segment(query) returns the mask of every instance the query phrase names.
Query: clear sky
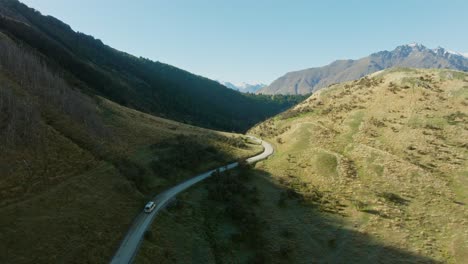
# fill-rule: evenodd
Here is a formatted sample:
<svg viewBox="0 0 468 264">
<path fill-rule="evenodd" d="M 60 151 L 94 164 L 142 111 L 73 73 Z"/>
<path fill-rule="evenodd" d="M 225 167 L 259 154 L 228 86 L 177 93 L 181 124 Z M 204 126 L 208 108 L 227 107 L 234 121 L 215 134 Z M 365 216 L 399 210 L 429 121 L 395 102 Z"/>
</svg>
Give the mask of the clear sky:
<svg viewBox="0 0 468 264">
<path fill-rule="evenodd" d="M 210 78 L 234 82 L 263 82 L 267 84 L 289 71 L 325 65 L 337 59 L 356 59 L 381 50 L 392 50 L 398 45 L 417 42 L 432 48 L 439 46 L 468 54 L 468 0 L 462 0 L 379 0 L 344 0 L 340 1 L 326 0 L 319 1 L 305 0 L 154 0 L 20 0 L 47 15 L 53 15 L 71 26 L 74 30 L 90 34 L 115 48 L 136 55 L 167 63 Z"/>
</svg>

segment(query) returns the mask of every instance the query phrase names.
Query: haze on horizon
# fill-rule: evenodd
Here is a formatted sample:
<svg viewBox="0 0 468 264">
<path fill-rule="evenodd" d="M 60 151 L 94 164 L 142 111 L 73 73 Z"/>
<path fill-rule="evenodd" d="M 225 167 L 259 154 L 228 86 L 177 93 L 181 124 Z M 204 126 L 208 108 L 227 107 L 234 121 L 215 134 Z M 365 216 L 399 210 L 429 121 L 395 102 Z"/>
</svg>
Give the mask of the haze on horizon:
<svg viewBox="0 0 468 264">
<path fill-rule="evenodd" d="M 142 1 L 137 4 L 123 0 L 81 1 L 43 0 L 21 0 L 44 14 L 54 16 L 68 24 L 75 30 L 92 35 L 110 46 L 132 54 L 167 63 L 209 78 L 236 83 L 269 83 L 286 72 L 325 65 L 337 59 L 356 59 L 381 50 L 391 50 L 399 45 L 414 42 L 422 43 L 430 48 L 440 47 L 468 54 L 468 35 L 460 33 L 467 31 L 468 23 L 465 14 L 468 9 L 468 2 L 460 0 L 444 1 L 390 1 L 385 3 L 372 1 L 323 1 L 319 2 L 303 1 L 220 1 L 216 3 L 208 0 L 196 1 Z"/>
</svg>

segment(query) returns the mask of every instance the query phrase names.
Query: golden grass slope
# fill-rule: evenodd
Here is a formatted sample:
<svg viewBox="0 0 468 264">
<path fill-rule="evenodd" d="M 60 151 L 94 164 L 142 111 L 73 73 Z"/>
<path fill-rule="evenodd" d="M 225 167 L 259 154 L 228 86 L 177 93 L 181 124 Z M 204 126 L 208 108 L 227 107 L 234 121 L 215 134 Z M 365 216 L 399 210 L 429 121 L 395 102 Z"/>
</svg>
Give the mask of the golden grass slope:
<svg viewBox="0 0 468 264">
<path fill-rule="evenodd" d="M 468 122 L 468 74 L 450 70 L 412 69 L 397 68 L 376 73 L 355 81 L 333 85 L 316 93 L 294 108 L 253 128 L 249 131 L 276 143 L 277 153 L 261 167 L 281 186 L 293 189 L 318 206 L 322 212 L 328 212 L 344 221 L 343 227 L 371 237 L 380 243 L 441 262 L 462 263 L 468 256 Z M 348 254 L 346 246 L 338 252 L 330 252 L 330 257 L 334 254 L 344 256 Z M 319 197 L 313 194 L 317 191 L 326 195 Z"/>
</svg>

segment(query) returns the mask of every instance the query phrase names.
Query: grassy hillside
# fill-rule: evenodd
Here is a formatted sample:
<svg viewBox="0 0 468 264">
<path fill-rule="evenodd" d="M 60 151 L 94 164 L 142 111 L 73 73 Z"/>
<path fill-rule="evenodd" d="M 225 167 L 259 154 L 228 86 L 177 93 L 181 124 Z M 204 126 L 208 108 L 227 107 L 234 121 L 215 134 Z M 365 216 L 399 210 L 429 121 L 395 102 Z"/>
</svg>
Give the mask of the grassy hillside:
<svg viewBox="0 0 468 264">
<path fill-rule="evenodd" d="M 260 146 L 251 144 L 240 135 L 220 132 L 196 127 L 152 116 L 117 104 L 101 97 L 86 95 L 73 85 L 80 82 L 58 69 L 49 67 L 46 57 L 27 46 L 16 42 L 0 33 L 0 172 L 0 263 L 105 263 L 110 259 L 133 219 L 150 196 L 194 174 L 262 151 Z"/>
<path fill-rule="evenodd" d="M 406 249 L 413 253 L 440 261 L 461 263 L 468 253 L 467 233 L 460 230 L 467 230 L 468 211 L 466 207 L 468 196 L 467 175 L 468 109 L 468 74 L 456 71 L 438 70 L 395 69 L 380 72 L 356 81 L 332 86 L 317 93 L 293 109 L 256 127 L 251 131 L 265 136 L 277 143 L 278 154 L 267 164 L 266 169 L 274 178 L 313 201 L 313 197 L 308 197 L 315 188 L 327 195 L 315 201 L 333 213 L 343 215 L 347 228 L 372 236 L 378 241 L 395 248 Z"/>
<path fill-rule="evenodd" d="M 334 85 L 318 92 L 296 107 L 255 127 L 250 131 L 273 142 L 276 147 L 275 155 L 250 170 L 238 172 L 238 181 L 231 176 L 221 176 L 184 194 L 174 206 L 163 213 L 144 244 L 137 263 L 150 263 L 155 256 L 163 263 L 201 262 L 206 263 L 463 263 L 468 253 L 468 214 L 467 157 L 468 74 L 449 70 L 394 69 L 376 73 L 356 81 Z"/>
<path fill-rule="evenodd" d="M 25 43 L 44 55 L 51 67 L 59 68 L 66 73 L 64 77 L 70 81 L 75 81 L 74 85 L 87 93 L 100 95 L 120 104 L 148 113 L 190 124 L 227 131 L 243 132 L 255 124 L 284 110 L 306 98 L 299 96 L 248 96 L 227 88 L 217 82 L 188 72 L 160 62 L 154 62 L 145 58 L 139 58 L 112 48 L 106 45 L 100 40 L 85 34 L 73 31 L 71 27 L 54 17 L 41 15 L 38 11 L 30 8 L 16 0 L 0 0 L 0 30 L 9 36 Z"/>
</svg>

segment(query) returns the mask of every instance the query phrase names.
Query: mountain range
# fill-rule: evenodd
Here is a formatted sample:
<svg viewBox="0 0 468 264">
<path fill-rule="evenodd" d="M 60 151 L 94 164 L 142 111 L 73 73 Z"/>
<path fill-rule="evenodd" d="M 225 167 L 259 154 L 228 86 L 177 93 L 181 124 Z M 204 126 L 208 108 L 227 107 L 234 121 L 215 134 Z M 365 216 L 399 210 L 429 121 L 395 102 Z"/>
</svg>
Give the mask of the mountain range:
<svg viewBox="0 0 468 264">
<path fill-rule="evenodd" d="M 268 85 L 261 83 L 251 84 L 243 82 L 239 84 L 235 84 L 230 82 L 217 81 L 219 82 L 226 87 L 234 90 L 239 91 L 243 93 L 255 93 Z"/>
<path fill-rule="evenodd" d="M 468 58 L 466 54 L 458 53 L 439 47 L 435 49 L 428 48 L 421 44 L 414 43 L 399 46 L 391 51 L 381 51 L 357 60 L 337 60 L 326 66 L 290 72 L 272 82 L 271 84 L 256 92 L 266 94 L 307 94 L 336 83 L 358 79 L 368 74 L 389 68 L 396 67 L 431 68 L 436 68 L 453 69 L 463 71 L 468 71 Z"/>
</svg>

